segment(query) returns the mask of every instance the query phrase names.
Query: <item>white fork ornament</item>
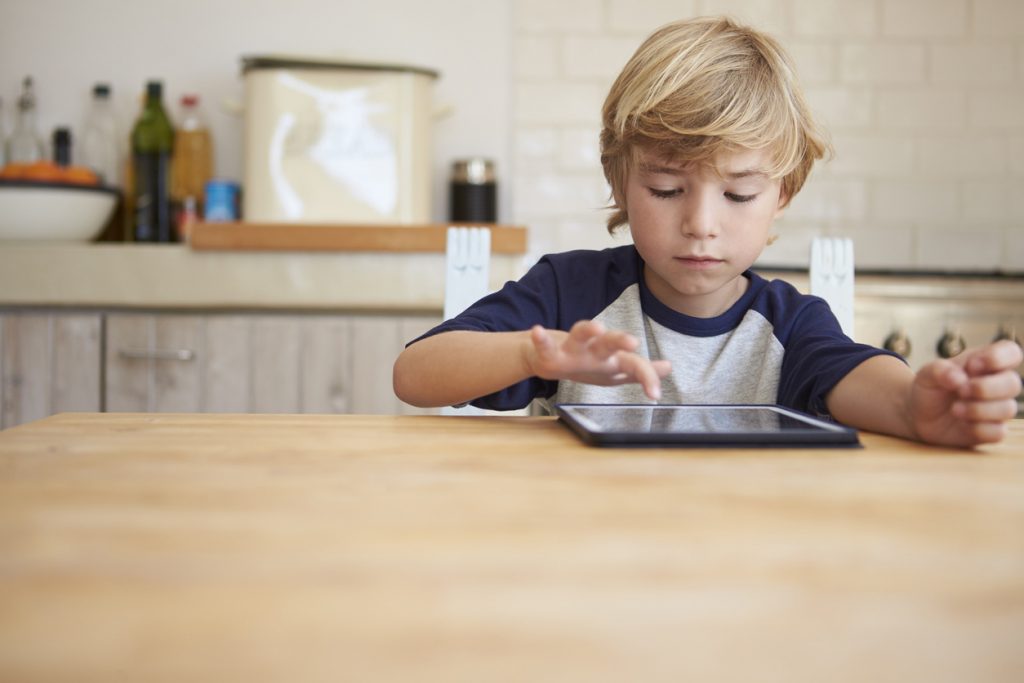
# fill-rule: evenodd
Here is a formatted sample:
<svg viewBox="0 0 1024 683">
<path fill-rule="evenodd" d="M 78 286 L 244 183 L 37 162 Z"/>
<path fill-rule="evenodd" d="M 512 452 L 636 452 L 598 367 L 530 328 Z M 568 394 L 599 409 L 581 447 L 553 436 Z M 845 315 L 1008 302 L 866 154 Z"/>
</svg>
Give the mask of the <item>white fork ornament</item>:
<svg viewBox="0 0 1024 683">
<path fill-rule="evenodd" d="M 837 238 L 819 237 L 812 240 L 810 264 L 810 293 L 825 300 L 838 320 L 843 331 L 850 339 L 854 338 L 854 252 L 852 239 L 846 238 Z"/>
<path fill-rule="evenodd" d="M 446 267 L 445 278 L 444 319 L 451 319 L 488 293 L 489 272 L 491 245 L 491 234 L 489 228 L 469 227 L 448 227 L 446 235 Z M 469 405 L 460 408 L 446 407 L 441 410 L 442 415 L 481 415 L 487 412 Z"/>
<path fill-rule="evenodd" d="M 486 228 L 470 227 L 448 227 L 446 237 L 446 266 L 445 281 L 444 318 L 449 319 L 457 315 L 488 293 L 488 289 L 491 242 L 490 230 Z"/>
</svg>

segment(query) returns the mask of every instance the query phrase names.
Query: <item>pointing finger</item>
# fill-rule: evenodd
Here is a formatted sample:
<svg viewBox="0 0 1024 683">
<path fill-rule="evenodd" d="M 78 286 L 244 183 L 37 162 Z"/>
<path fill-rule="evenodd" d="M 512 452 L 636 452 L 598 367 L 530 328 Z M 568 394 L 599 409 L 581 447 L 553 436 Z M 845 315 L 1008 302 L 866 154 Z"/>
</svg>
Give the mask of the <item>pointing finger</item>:
<svg viewBox="0 0 1024 683">
<path fill-rule="evenodd" d="M 650 361 L 640 356 L 626 352 L 620 352 L 618 357 L 620 369 L 635 379 L 643 388 L 646 395 L 653 400 L 661 399 L 660 377 L 658 372 Z"/>
</svg>

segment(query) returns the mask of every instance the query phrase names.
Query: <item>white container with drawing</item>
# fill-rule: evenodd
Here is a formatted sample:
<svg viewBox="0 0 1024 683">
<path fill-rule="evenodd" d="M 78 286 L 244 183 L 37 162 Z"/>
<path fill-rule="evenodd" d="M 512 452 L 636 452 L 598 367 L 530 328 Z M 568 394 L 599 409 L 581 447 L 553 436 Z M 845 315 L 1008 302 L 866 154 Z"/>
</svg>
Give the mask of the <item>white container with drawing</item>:
<svg viewBox="0 0 1024 683">
<path fill-rule="evenodd" d="M 250 222 L 409 224 L 431 221 L 432 91 L 438 72 L 411 66 L 321 61 L 316 59 L 252 56 L 242 58 L 245 81 L 245 155 L 243 219 Z"/>
</svg>

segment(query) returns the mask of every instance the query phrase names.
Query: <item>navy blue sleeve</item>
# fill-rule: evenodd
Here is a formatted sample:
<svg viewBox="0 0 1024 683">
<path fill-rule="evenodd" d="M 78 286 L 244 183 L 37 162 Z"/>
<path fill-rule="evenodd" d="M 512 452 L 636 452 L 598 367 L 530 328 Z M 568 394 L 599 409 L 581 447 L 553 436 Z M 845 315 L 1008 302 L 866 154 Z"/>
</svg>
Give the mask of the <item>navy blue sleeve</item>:
<svg viewBox="0 0 1024 683">
<path fill-rule="evenodd" d="M 519 281 L 506 283 L 500 290 L 484 297 L 453 318 L 445 321 L 412 342 L 443 332 L 459 330 L 497 332 L 525 330 L 537 324 L 552 328 L 557 326 L 558 296 L 555 273 L 551 263 L 545 258 L 532 267 Z"/>
<path fill-rule="evenodd" d="M 506 283 L 502 289 L 483 298 L 455 317 L 440 324 L 409 344 L 440 333 L 459 330 L 466 331 L 502 332 L 527 330 L 538 324 L 549 329 L 569 330 L 577 321 L 594 318 L 627 287 L 636 281 L 639 261 L 634 246 L 627 245 L 600 251 L 578 250 L 545 256 L 518 281 Z M 502 390 L 472 401 L 472 405 L 490 410 L 512 410 L 525 407 L 535 398 L 552 396 L 557 389 L 558 381 L 533 377 Z"/>
<path fill-rule="evenodd" d="M 550 328 L 558 328 L 558 294 L 554 269 L 548 259 L 542 259 L 527 272 L 519 281 L 506 283 L 502 289 L 483 298 L 452 319 L 444 321 L 410 343 L 445 332 L 456 331 L 506 332 L 526 330 L 537 324 Z M 471 404 L 480 408 L 492 410 L 513 410 L 525 407 L 536 397 L 548 397 L 556 391 L 558 382 L 534 377 L 494 393 L 473 400 Z"/>
<path fill-rule="evenodd" d="M 792 325 L 779 336 L 780 330 L 775 330 L 785 348 L 777 400 L 782 405 L 823 417 L 831 417 L 826 404 L 826 396 L 850 371 L 871 357 L 885 355 L 900 356 L 878 348 L 854 342 L 844 334 L 838 322 L 826 303 L 817 297 L 803 297 L 804 303 L 792 320 Z"/>
</svg>

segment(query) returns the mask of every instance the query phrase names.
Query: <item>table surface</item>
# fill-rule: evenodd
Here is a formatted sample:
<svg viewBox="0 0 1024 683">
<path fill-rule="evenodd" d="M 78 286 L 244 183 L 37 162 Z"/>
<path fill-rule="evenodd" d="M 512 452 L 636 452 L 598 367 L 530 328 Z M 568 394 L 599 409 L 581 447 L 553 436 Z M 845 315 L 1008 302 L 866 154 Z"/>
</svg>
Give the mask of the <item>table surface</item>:
<svg viewBox="0 0 1024 683">
<path fill-rule="evenodd" d="M 863 433 L 863 450 L 617 450 L 588 448 L 550 418 L 113 414 L 64 414 L 0 432 L 0 681 L 392 681 L 1019 681 L 1024 680 L 1024 421 L 1014 421 L 1008 441 L 971 451 L 934 448 Z"/>
</svg>

